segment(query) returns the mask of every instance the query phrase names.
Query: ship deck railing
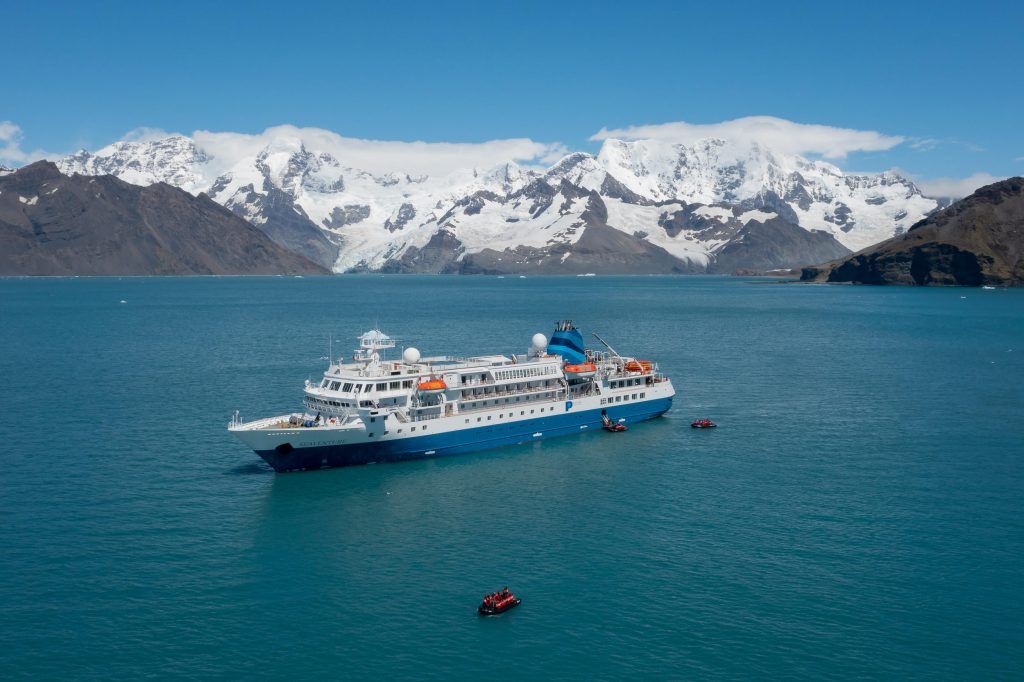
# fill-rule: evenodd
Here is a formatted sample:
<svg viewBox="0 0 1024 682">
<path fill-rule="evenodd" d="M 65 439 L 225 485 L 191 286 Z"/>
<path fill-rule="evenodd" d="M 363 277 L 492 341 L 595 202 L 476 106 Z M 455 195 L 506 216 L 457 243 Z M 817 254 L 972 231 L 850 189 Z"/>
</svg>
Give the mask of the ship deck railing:
<svg viewBox="0 0 1024 682">
<path fill-rule="evenodd" d="M 458 413 L 448 414 L 420 414 L 410 417 L 410 421 L 421 421 L 440 418 L 447 416 L 457 416 L 463 414 L 473 414 L 501 409 L 512 408 L 545 402 L 556 403 L 569 399 L 600 395 L 599 391 L 592 387 L 585 390 L 566 392 L 565 387 L 557 386 L 555 387 L 545 387 L 534 390 L 515 391 L 502 394 L 489 394 L 485 397 L 478 398 L 478 400 L 487 400 L 497 397 L 520 396 L 535 394 L 551 393 L 551 396 L 531 401 L 498 405 L 487 405 L 476 407 L 463 406 L 467 402 L 477 402 L 477 400 L 464 400 L 460 401 Z M 417 409 L 441 408 L 441 404 L 432 404 Z"/>
<path fill-rule="evenodd" d="M 251 430 L 265 428 L 271 428 L 275 425 L 283 421 L 287 423 L 288 419 L 291 415 L 281 415 L 254 420 L 246 422 L 241 420 L 236 413 L 231 422 L 229 427 L 233 430 Z"/>
<path fill-rule="evenodd" d="M 489 405 L 477 407 L 464 407 L 460 403 L 459 408 L 460 413 L 492 410 L 515 405 L 511 403 L 507 403 L 502 405 Z M 552 389 L 550 388 L 546 391 L 541 391 L 531 392 L 536 394 L 547 393 L 554 394 L 546 399 L 552 402 L 562 401 L 565 397 L 564 389 L 558 388 Z M 523 396 L 525 393 L 518 393 L 516 394 L 506 394 L 509 395 Z M 541 398 L 538 402 L 542 401 L 546 398 Z M 478 402 L 476 401 L 464 401 L 467 402 Z M 484 400 L 482 397 L 480 400 Z"/>
<path fill-rule="evenodd" d="M 331 429 L 354 428 L 353 424 L 354 420 L 350 417 L 342 418 L 336 417 L 335 423 L 329 423 L 329 417 L 322 418 L 320 422 L 308 427 L 304 425 L 304 413 L 290 413 L 284 415 L 280 415 L 244 422 L 239 419 L 233 419 L 229 426 L 229 430 L 241 431 L 267 429 Z M 300 423 L 294 424 L 289 421 L 292 416 L 299 417 Z"/>
<path fill-rule="evenodd" d="M 565 395 L 565 386 L 558 384 L 548 386 L 538 386 L 521 389 L 505 390 L 482 394 L 476 396 L 464 395 L 459 398 L 460 403 L 475 402 L 499 398 L 549 392 Z M 437 402 L 428 404 L 414 403 L 411 407 L 414 409 L 427 409 L 440 406 L 444 403 Z"/>
<path fill-rule="evenodd" d="M 488 369 L 496 367 L 504 367 L 513 363 L 512 359 L 503 355 L 486 355 L 471 357 L 449 356 L 437 356 L 421 358 L 418 364 L 425 365 L 429 371 L 436 373 L 452 370 L 470 369 L 477 368 Z"/>
<path fill-rule="evenodd" d="M 234 430 L 252 430 L 274 428 L 299 428 L 300 425 L 291 424 L 288 419 L 293 416 L 302 416 L 295 413 L 273 416 L 246 422 L 239 420 L 232 422 L 231 427 Z"/>
</svg>

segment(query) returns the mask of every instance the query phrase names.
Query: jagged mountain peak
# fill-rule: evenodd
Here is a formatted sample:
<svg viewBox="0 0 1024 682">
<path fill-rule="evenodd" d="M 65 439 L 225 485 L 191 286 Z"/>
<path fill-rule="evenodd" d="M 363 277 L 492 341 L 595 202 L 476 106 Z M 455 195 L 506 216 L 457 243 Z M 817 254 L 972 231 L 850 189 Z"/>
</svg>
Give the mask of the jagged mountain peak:
<svg viewBox="0 0 1024 682">
<path fill-rule="evenodd" d="M 564 176 L 578 170 L 586 171 L 597 170 L 603 170 L 593 155 L 583 152 L 575 152 L 564 156 L 552 165 L 545 173 L 546 176 Z"/>
<path fill-rule="evenodd" d="M 535 174 L 513 161 L 509 161 L 482 171 L 478 171 L 477 175 L 483 188 L 502 191 L 508 193 L 516 190 L 532 179 Z"/>
<path fill-rule="evenodd" d="M 265 146 L 257 155 L 255 165 L 264 177 L 264 184 L 268 183 L 296 197 L 305 192 L 315 192 L 324 193 L 339 192 L 344 189 L 344 170 L 332 155 L 324 152 L 316 153 L 307 149 L 300 138 L 287 137 Z"/>
<path fill-rule="evenodd" d="M 547 182 L 557 186 L 562 182 L 566 181 L 589 190 L 595 190 L 600 188 L 608 176 L 608 171 L 593 155 L 580 152 L 576 152 L 563 157 L 545 172 L 543 176 Z"/>
<path fill-rule="evenodd" d="M 94 175 L 113 174 L 132 184 L 143 185 L 164 182 L 193 193 L 201 191 L 208 181 L 203 168 L 211 159 L 191 138 L 176 134 L 161 138 L 146 140 L 120 141 L 107 146 L 94 153 L 82 150 L 60 160 L 56 163 L 62 172 Z"/>
</svg>

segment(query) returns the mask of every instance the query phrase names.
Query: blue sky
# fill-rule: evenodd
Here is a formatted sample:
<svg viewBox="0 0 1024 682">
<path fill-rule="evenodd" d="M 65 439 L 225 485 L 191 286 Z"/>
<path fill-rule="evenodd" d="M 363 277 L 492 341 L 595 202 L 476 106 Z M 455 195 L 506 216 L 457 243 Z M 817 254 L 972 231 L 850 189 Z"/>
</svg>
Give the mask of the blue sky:
<svg viewBox="0 0 1024 682">
<path fill-rule="evenodd" d="M 745 3 L 547 2 L 477 3 L 419 2 L 313 3 L 56 3 L 39 1 L 8 3 L 0 11 L 6 68 L 0 103 L 0 151 L 9 162 L 105 145 L 140 127 L 188 133 L 197 130 L 255 132 L 283 123 L 324 128 L 355 138 L 469 142 L 518 137 L 595 151 L 597 131 L 680 121 L 705 125 L 757 115 L 904 138 L 887 150 L 855 151 L 833 161 L 851 170 L 903 169 L 919 178 L 962 178 L 979 172 L 999 176 L 1024 173 L 1024 71 L 1024 3 Z"/>
</svg>

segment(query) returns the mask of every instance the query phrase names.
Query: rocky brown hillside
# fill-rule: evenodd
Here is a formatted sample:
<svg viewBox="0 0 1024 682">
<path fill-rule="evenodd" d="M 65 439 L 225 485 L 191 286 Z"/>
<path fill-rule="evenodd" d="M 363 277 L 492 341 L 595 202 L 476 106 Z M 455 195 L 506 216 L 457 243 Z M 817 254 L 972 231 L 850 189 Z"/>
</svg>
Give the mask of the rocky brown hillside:
<svg viewBox="0 0 1024 682">
<path fill-rule="evenodd" d="M 998 286 L 1024 286 L 1024 178 L 1014 177 L 985 187 L 912 226 L 908 232 L 844 258 L 817 266 L 803 268 L 802 281 L 843 282 L 871 284 Z"/>
<path fill-rule="evenodd" d="M 739 231 L 735 237 L 716 252 L 714 260 L 708 270 L 713 273 L 731 274 L 744 269 L 766 271 L 793 268 L 805 264 L 847 255 L 851 252 L 827 232 L 815 230 L 805 230 L 776 216 L 764 222 L 750 221 Z"/>
<path fill-rule="evenodd" d="M 325 268 L 272 242 L 264 233 L 202 193 L 197 197 L 162 182 L 141 188 L 111 176 L 64 176 L 53 163 L 41 161 L 0 177 L 0 275 L 154 275 L 327 273 Z"/>
</svg>

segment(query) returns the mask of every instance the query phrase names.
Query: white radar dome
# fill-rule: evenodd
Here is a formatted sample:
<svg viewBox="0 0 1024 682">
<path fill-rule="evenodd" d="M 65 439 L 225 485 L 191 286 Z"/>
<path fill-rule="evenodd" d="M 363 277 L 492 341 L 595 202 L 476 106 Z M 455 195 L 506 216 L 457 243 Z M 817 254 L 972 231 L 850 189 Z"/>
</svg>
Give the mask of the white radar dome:
<svg viewBox="0 0 1024 682">
<path fill-rule="evenodd" d="M 548 340 L 544 334 L 540 333 L 536 333 L 532 338 L 532 343 L 533 347 L 539 350 L 544 348 L 547 346 Z"/>
<path fill-rule="evenodd" d="M 417 363 L 420 359 L 421 355 L 419 350 L 413 347 L 405 349 L 403 353 L 403 359 L 406 363 L 411 364 Z"/>
</svg>

